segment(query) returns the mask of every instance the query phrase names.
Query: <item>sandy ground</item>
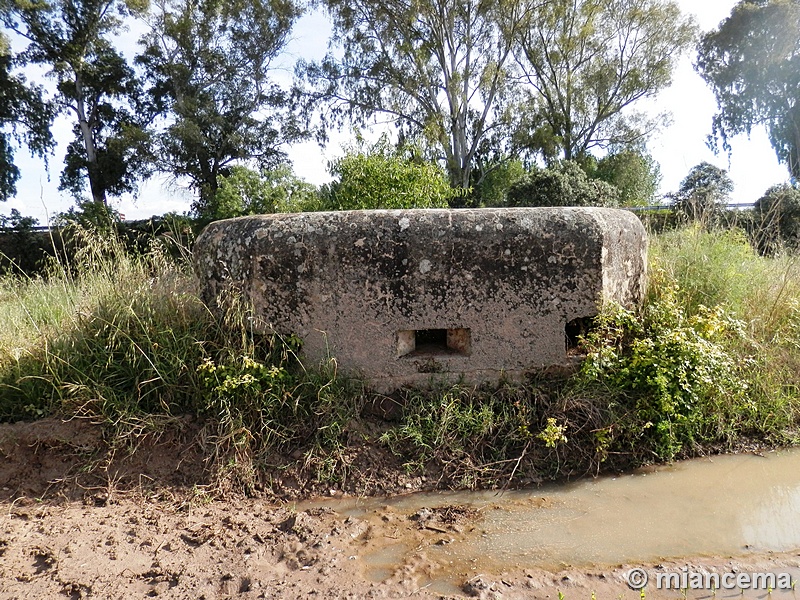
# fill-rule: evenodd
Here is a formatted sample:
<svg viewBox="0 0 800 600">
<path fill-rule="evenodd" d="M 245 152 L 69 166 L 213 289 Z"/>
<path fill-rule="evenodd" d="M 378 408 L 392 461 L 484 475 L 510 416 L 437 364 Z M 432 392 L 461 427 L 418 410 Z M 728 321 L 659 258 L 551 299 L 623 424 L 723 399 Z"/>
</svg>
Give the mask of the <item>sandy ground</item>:
<svg viewBox="0 0 800 600">
<path fill-rule="evenodd" d="M 589 568 L 564 567 L 558 570 L 508 568 L 491 562 L 452 567 L 436 563 L 431 548 L 471 535 L 480 527 L 481 514 L 470 508 L 452 506 L 421 510 L 407 516 L 386 506 L 356 517 L 320 504 L 233 497 L 226 501 L 214 500 L 189 476 L 197 467 L 189 450 L 177 440 L 162 439 L 156 447 L 142 447 L 121 469 L 86 468 L 101 440 L 97 429 L 84 423 L 48 422 L 0 427 L 0 599 L 131 598 L 217 599 L 222 598 L 389 598 L 584 599 L 794 597 L 794 591 L 660 591 L 648 586 L 644 595 L 628 587 L 624 578 L 631 565 L 600 565 Z M 689 567 L 694 571 L 745 572 L 789 572 L 800 580 L 800 553 L 777 554 L 683 559 L 642 566 L 652 574 Z M 386 548 L 402 548 L 387 562 Z M 135 480 L 131 474 L 139 474 L 137 485 L 121 485 Z M 374 556 L 383 556 L 384 563 L 377 564 Z"/>
</svg>

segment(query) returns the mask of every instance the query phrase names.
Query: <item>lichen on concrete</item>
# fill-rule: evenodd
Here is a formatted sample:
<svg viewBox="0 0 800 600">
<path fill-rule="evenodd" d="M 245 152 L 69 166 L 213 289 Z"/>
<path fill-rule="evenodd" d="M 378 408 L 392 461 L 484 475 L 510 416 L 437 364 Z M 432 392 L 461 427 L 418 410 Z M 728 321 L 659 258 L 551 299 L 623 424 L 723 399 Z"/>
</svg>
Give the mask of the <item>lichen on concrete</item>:
<svg viewBox="0 0 800 600">
<path fill-rule="evenodd" d="M 518 377 L 532 370 L 569 365 L 566 325 L 597 315 L 602 302 L 612 300 L 631 307 L 642 300 L 646 277 L 646 235 L 638 217 L 627 211 L 597 208 L 516 208 L 512 209 L 352 211 L 251 216 L 211 223 L 195 243 L 195 263 L 205 301 L 213 307 L 232 285 L 253 305 L 256 328 L 264 333 L 295 334 L 303 340 L 303 359 L 312 366 L 334 355 L 341 370 L 363 378 L 373 387 L 384 392 L 403 385 L 426 385 L 432 377 L 484 381 Z"/>
</svg>

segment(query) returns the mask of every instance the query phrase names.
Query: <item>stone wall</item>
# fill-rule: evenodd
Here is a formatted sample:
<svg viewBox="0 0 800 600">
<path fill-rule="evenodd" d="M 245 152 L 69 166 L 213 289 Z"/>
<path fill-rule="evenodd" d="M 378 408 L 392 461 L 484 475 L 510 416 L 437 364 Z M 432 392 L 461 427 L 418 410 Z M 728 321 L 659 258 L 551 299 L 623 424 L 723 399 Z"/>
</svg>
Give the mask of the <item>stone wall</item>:
<svg viewBox="0 0 800 600">
<path fill-rule="evenodd" d="M 638 218 L 627 211 L 595 208 L 518 208 L 512 209 L 358 211 L 253 216 L 211 223 L 198 239 L 194 248 L 196 268 L 206 302 L 219 307 L 219 299 L 232 284 L 254 305 L 257 331 L 298 335 L 303 341 L 303 358 L 310 367 L 334 355 L 340 370 L 365 378 L 374 389 L 386 392 L 403 385 L 427 385 L 432 377 L 475 382 L 519 377 L 532 370 L 570 365 L 569 339 L 579 333 L 588 318 L 596 315 L 604 298 L 632 307 L 644 294 L 646 262 L 646 234 Z"/>
</svg>

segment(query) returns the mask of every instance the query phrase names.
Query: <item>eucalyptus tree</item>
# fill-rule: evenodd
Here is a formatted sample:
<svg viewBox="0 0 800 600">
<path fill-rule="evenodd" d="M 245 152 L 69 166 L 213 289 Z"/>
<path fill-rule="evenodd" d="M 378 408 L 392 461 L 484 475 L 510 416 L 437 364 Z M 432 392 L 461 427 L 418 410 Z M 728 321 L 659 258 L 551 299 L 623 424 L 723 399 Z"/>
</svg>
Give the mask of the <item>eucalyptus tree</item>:
<svg viewBox="0 0 800 600">
<path fill-rule="evenodd" d="M 444 163 L 453 188 L 469 188 L 477 154 L 482 140 L 511 121 L 506 111 L 510 94 L 508 66 L 512 63 L 517 27 L 523 20 L 524 5 L 517 0 L 320 0 L 332 17 L 334 30 L 329 54 L 319 63 L 302 65 L 301 72 L 314 87 L 308 95 L 310 105 L 317 107 L 324 100 L 326 109 L 322 116 L 324 125 L 341 124 L 345 118 L 361 125 L 373 118 L 386 119 L 398 127 L 401 139 L 412 139 L 430 148 L 433 158 Z"/>
<path fill-rule="evenodd" d="M 744 0 L 735 5 L 730 16 L 721 23 L 719 28 L 706 34 L 700 42 L 696 68 L 715 93 L 719 109 L 713 120 L 712 145 L 719 139 L 726 150 L 730 150 L 728 138 L 739 133 L 749 133 L 754 126 L 764 125 L 778 157 L 787 166 L 793 178 L 800 178 L 800 35 L 800 0 Z"/>
<path fill-rule="evenodd" d="M 45 101 L 41 87 L 28 84 L 23 76 L 14 72 L 14 60 L 8 40 L 0 33 L 0 201 L 4 201 L 16 194 L 16 186 L 20 173 L 14 162 L 15 143 L 25 143 L 31 153 L 46 159 L 54 144 L 50 130 L 54 112 L 51 104 Z"/>
<path fill-rule="evenodd" d="M 105 207 L 108 196 L 135 191 L 138 178 L 146 174 L 149 157 L 147 139 L 136 103 L 138 85 L 133 71 L 112 43 L 112 38 L 123 30 L 123 20 L 130 15 L 139 14 L 147 9 L 142 0 L 0 0 L 0 18 L 5 26 L 25 40 L 27 46 L 21 56 L 24 61 L 45 66 L 56 85 L 55 105 L 59 109 L 73 115 L 75 139 L 69 144 L 60 186 L 80 198 L 84 189 L 84 179 L 88 178 L 92 200 Z"/>
<path fill-rule="evenodd" d="M 527 86 L 527 100 L 519 112 L 524 126 L 518 143 L 544 155 L 546 159 L 580 159 L 596 148 L 639 145 L 658 123 L 659 119 L 649 119 L 631 110 L 638 101 L 652 97 L 671 84 L 674 69 L 681 55 L 689 49 L 696 36 L 696 26 L 691 18 L 683 15 L 675 2 L 659 0 L 550 0 L 534 10 L 525 10 L 526 20 L 518 32 L 515 56 L 522 82 Z"/>
<path fill-rule="evenodd" d="M 289 111 L 290 96 L 271 77 L 275 61 L 283 51 L 294 23 L 302 11 L 292 0 L 161 0 L 150 17 L 150 30 L 142 40 L 143 50 L 136 60 L 146 73 L 152 112 L 165 118 L 163 131 L 156 137 L 161 169 L 179 178 L 188 178 L 190 185 L 198 194 L 193 209 L 201 216 L 212 218 L 218 213 L 217 194 L 220 178 L 231 176 L 234 164 L 249 164 L 262 170 L 278 164 L 285 158 L 280 146 L 303 135 Z"/>
</svg>

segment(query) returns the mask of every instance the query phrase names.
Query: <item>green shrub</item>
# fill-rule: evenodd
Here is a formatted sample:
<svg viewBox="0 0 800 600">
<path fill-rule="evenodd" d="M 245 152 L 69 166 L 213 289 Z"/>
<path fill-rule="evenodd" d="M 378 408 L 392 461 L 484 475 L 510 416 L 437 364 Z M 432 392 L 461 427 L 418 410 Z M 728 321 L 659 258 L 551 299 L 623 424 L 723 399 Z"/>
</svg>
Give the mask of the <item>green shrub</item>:
<svg viewBox="0 0 800 600">
<path fill-rule="evenodd" d="M 400 403 L 403 407 L 401 419 L 380 437 L 380 441 L 394 453 L 404 458 L 406 470 L 423 473 L 426 468 L 441 469 L 443 485 L 464 488 L 507 484 L 514 478 L 535 477 L 537 470 L 559 472 L 552 459 L 556 447 L 565 441 L 566 421 L 571 417 L 577 426 L 588 431 L 598 424 L 582 427 L 585 415 L 566 414 L 564 407 L 558 407 L 558 395 L 549 396 L 531 383 L 524 385 L 506 385 L 496 389 L 457 385 L 425 391 L 404 391 Z M 520 464 L 526 455 L 532 459 L 525 464 Z M 576 444 L 586 441 L 579 437 Z M 561 467 L 570 468 L 562 462 Z"/>
<path fill-rule="evenodd" d="M 450 186 L 445 171 L 439 166 L 422 160 L 413 148 L 392 149 L 385 137 L 368 149 L 351 151 L 331 164 L 330 172 L 335 179 L 324 192 L 323 208 L 331 210 L 430 208 L 446 208 L 450 199 L 458 193 Z"/>
<path fill-rule="evenodd" d="M 692 227 L 672 231 L 652 238 L 650 244 L 651 279 L 649 287 L 652 292 L 673 281 L 681 290 L 679 300 L 687 314 L 694 314 L 700 305 L 721 306 L 732 315 L 745 322 L 750 336 L 756 341 L 769 347 L 775 337 L 781 334 L 787 321 L 791 320 L 792 303 L 800 297 L 800 260 L 789 255 L 776 258 L 759 256 L 748 242 L 747 237 L 742 230 L 708 231 L 697 225 Z"/>
<path fill-rule="evenodd" d="M 476 168 L 475 175 L 477 182 L 473 187 L 473 192 L 470 200 L 477 205 L 485 207 L 499 207 L 507 205 L 507 195 L 509 191 L 515 184 L 526 176 L 526 171 L 522 162 L 517 159 L 506 159 L 482 167 L 480 175 Z"/>
<path fill-rule="evenodd" d="M 199 299 L 189 260 L 170 257 L 156 241 L 150 251 L 142 255 L 129 253 L 117 237 L 88 233 L 72 271 L 56 264 L 47 278 L 0 278 L 0 317 L 5 325 L 0 331 L 0 422 L 35 419 L 52 414 L 87 417 L 107 425 L 110 439 L 118 444 L 164 427 L 185 414 L 197 415 L 204 421 L 214 464 L 235 480 L 240 489 L 250 489 L 255 461 L 272 453 L 306 448 L 305 462 L 318 476 L 334 482 L 344 475 L 337 454 L 346 435 L 346 424 L 359 414 L 363 400 L 360 389 L 336 378 L 334 369 L 305 370 L 295 356 L 299 340 L 257 335 L 252 329 L 252 311 L 232 294 L 223 314 L 213 313 Z"/>
<path fill-rule="evenodd" d="M 582 377 L 589 381 L 601 382 L 616 393 L 623 408 L 634 412 L 628 419 L 634 434 L 648 440 L 659 458 L 670 460 L 685 449 L 724 438 L 726 432 L 719 429 L 715 413 L 723 403 L 736 406 L 746 403 L 747 385 L 738 356 L 730 351 L 731 344 L 744 336 L 742 324 L 731 317 L 721 308 L 709 309 L 701 306 L 693 316 L 687 316 L 677 299 L 679 289 L 662 289 L 662 295 L 647 304 L 640 320 L 631 312 L 619 307 L 608 309 L 597 319 L 597 327 L 584 340 L 588 355 L 582 369 Z"/>
<path fill-rule="evenodd" d="M 299 212 L 318 209 L 320 199 L 316 188 L 295 176 L 288 165 L 283 165 L 274 169 L 258 172 L 243 166 L 232 166 L 229 176 L 219 176 L 218 186 L 215 196 L 215 214 L 206 216 L 215 219 L 231 218 L 245 215 L 264 214 L 280 212 Z"/>
<path fill-rule="evenodd" d="M 14 271 L 25 273 L 34 271 L 46 256 L 47 244 L 51 246 L 55 242 L 35 233 L 34 229 L 38 224 L 38 220 L 29 216 L 24 216 L 16 209 L 12 209 L 8 216 L 0 214 L 0 273 Z"/>
<path fill-rule="evenodd" d="M 658 191 L 661 179 L 660 166 L 648 153 L 631 149 L 624 149 L 610 154 L 597 161 L 595 166 L 586 170 L 590 176 L 612 185 L 619 190 L 619 202 L 621 206 L 644 206 L 656 204 L 656 195 Z"/>
<path fill-rule="evenodd" d="M 507 193 L 507 205 L 512 207 L 531 206 L 618 206 L 620 201 L 620 193 L 617 188 L 606 182 L 589 178 L 580 165 L 572 161 L 562 161 L 546 169 L 535 169 L 515 183 Z"/>
</svg>

